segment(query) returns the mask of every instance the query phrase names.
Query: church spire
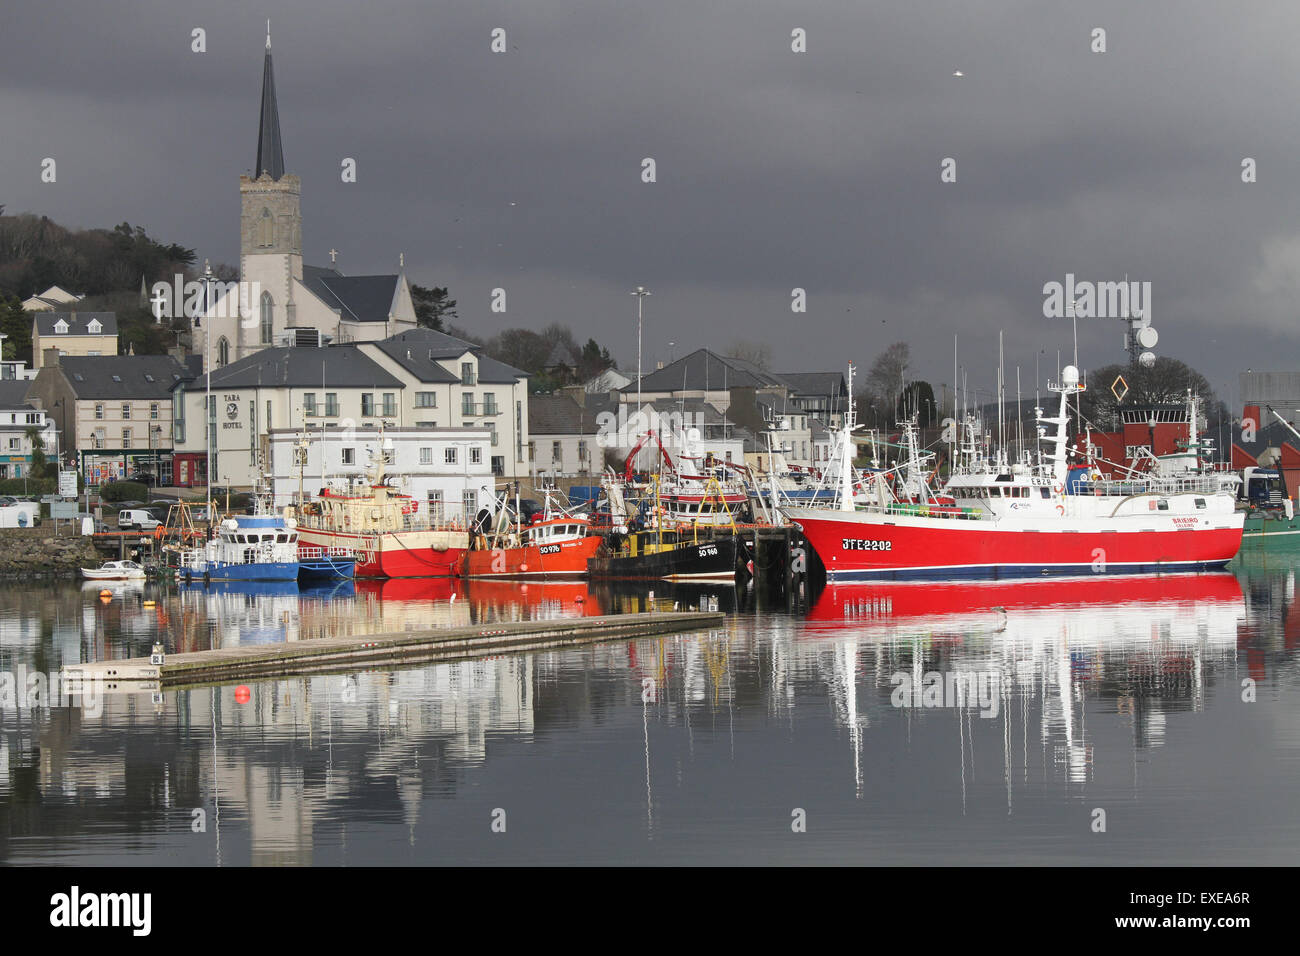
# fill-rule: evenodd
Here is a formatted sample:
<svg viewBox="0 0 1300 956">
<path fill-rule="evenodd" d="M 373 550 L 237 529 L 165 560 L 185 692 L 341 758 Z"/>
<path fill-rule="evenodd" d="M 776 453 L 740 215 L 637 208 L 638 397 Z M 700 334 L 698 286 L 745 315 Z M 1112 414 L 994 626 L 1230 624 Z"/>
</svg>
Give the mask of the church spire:
<svg viewBox="0 0 1300 956">
<path fill-rule="evenodd" d="M 266 172 L 275 180 L 279 180 L 285 172 L 270 44 L 270 24 L 268 19 L 266 50 L 265 54 L 257 158 L 254 173 L 254 179 Z"/>
</svg>

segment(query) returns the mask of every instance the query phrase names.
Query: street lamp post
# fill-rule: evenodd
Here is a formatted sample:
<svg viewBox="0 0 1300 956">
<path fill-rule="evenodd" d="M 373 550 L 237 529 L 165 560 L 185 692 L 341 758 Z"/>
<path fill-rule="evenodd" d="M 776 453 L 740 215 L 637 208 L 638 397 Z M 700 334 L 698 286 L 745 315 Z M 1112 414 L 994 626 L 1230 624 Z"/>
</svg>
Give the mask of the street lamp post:
<svg viewBox="0 0 1300 956">
<path fill-rule="evenodd" d="M 643 314 L 642 310 L 644 297 L 652 294 L 642 286 L 637 286 L 630 294 L 638 297 L 638 339 L 637 362 L 637 412 L 639 415 L 641 408 L 642 357 L 642 320 Z"/>
<path fill-rule="evenodd" d="M 205 476 L 208 521 L 211 525 L 212 500 L 211 487 L 212 467 L 212 451 L 215 440 L 215 417 L 211 401 L 211 370 L 210 287 L 214 280 L 209 261 L 205 259 L 205 270 L 201 280 L 204 285 L 204 318 L 207 323 L 203 325 L 204 336 L 206 385 L 205 390 L 205 451 L 206 455 Z M 199 328 L 199 322 L 195 321 L 194 326 Z"/>
</svg>

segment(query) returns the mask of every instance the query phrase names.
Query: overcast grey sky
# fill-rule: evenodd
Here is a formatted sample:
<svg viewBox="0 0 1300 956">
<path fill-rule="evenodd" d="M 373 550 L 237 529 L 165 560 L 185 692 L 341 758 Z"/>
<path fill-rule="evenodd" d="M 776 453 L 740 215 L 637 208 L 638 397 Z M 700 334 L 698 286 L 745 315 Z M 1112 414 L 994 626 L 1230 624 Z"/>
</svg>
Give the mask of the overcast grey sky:
<svg viewBox="0 0 1300 956">
<path fill-rule="evenodd" d="M 1069 321 L 1044 319 L 1042 286 L 1071 272 L 1081 279 L 1151 281 L 1158 351 L 1196 364 L 1232 403 L 1240 369 L 1294 369 L 1300 304 L 1300 8 L 1292 3 L 1126 2 L 1054 3 L 1002 0 L 915 3 L 554 0 L 429 3 L 416 0 L 7 2 L 0 15 L 0 203 L 74 226 L 110 226 L 125 219 L 216 261 L 238 261 L 238 175 L 253 166 L 266 17 L 270 17 L 287 169 L 302 176 L 305 260 L 323 265 L 334 247 L 345 273 L 394 272 L 401 251 L 413 282 L 448 286 L 460 305 L 461 325 L 481 333 L 560 321 L 607 344 L 624 364 L 635 363 L 635 284 L 647 285 L 645 364 L 703 345 L 724 349 L 739 337 L 770 344 L 778 370 L 801 371 L 868 363 L 889 341 L 908 339 L 918 375 L 950 383 L 954 332 L 973 383 L 993 384 L 999 328 L 1029 391 L 1041 349 L 1044 376 L 1071 347 Z M 1124 359 L 1117 320 L 1080 320 L 1080 363 L 1086 368 Z M 807 289 L 808 313 L 791 314 L 791 288 Z M 40 182 L 42 158 L 58 160 L 58 183 Z M 342 158 L 358 160 L 358 182 L 340 182 Z M 507 289 L 508 312 L 489 311 L 492 288 Z M 509 52 L 491 53 L 490 31 L 506 29 Z M 1242 183 L 1242 158 L 1258 161 L 1258 183 Z M 191 53 L 192 28 L 207 30 L 207 53 Z M 658 182 L 641 183 L 642 158 L 655 158 Z M 939 181 L 944 157 L 957 160 L 957 182 Z M 807 30 L 807 53 L 791 52 L 792 29 Z M 1106 29 L 1106 53 L 1091 52 L 1093 28 Z"/>
</svg>

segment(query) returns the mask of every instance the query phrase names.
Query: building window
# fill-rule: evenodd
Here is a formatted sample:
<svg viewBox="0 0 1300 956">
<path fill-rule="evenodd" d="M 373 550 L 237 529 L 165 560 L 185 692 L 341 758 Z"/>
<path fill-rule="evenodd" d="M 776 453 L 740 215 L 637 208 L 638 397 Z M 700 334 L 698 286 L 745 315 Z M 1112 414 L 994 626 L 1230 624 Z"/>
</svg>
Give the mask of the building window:
<svg viewBox="0 0 1300 956">
<path fill-rule="evenodd" d="M 471 387 L 477 384 L 474 363 L 470 362 L 461 362 L 461 380 L 463 386 Z"/>
<path fill-rule="evenodd" d="M 325 415 L 328 417 L 335 417 L 339 415 L 339 409 L 337 393 L 327 393 L 325 395 Z"/>
<path fill-rule="evenodd" d="M 562 442 L 557 440 L 552 442 L 552 464 L 560 463 L 562 459 Z"/>
<path fill-rule="evenodd" d="M 383 399 L 382 414 L 387 417 L 392 417 L 396 415 L 396 410 L 395 393 L 383 393 Z"/>
<path fill-rule="evenodd" d="M 122 432 L 122 448 L 127 449 L 132 447 L 131 429 L 125 427 Z"/>
<path fill-rule="evenodd" d="M 416 395 L 415 407 L 420 408 L 437 408 L 436 397 L 436 393 L 432 392 L 417 392 Z"/>
<path fill-rule="evenodd" d="M 150 404 L 150 419 L 155 420 L 159 419 L 160 407 L 159 403 L 155 402 Z"/>
<path fill-rule="evenodd" d="M 228 341 L 224 336 L 219 339 L 217 351 L 217 363 L 218 367 L 223 367 L 229 364 L 230 358 Z"/>
<path fill-rule="evenodd" d="M 304 415 L 308 417 L 313 417 L 317 415 L 316 393 L 307 393 L 303 395 L 304 401 Z"/>
<path fill-rule="evenodd" d="M 129 403 L 123 403 L 121 407 L 121 416 L 123 420 L 129 420 L 131 417 L 131 407 Z"/>
<path fill-rule="evenodd" d="M 374 397 L 373 393 L 363 393 L 361 397 L 361 413 L 363 417 L 371 417 L 375 414 L 374 403 Z"/>
<path fill-rule="evenodd" d="M 475 516 L 477 509 L 477 492 L 474 490 L 463 490 L 462 496 L 464 513 L 467 519 Z"/>
<path fill-rule="evenodd" d="M 94 416 L 96 420 L 102 420 L 104 417 L 104 405 L 101 403 L 97 403 L 94 407 Z"/>
<path fill-rule="evenodd" d="M 491 465 L 492 473 L 497 476 L 501 476 L 504 475 L 504 456 L 492 456 Z"/>
<path fill-rule="evenodd" d="M 266 345 L 271 344 L 273 331 L 273 307 L 272 298 L 269 292 L 263 292 L 260 301 L 260 343 Z"/>
<path fill-rule="evenodd" d="M 20 450 L 21 446 L 20 438 L 9 438 L 9 450 L 14 451 Z"/>
<path fill-rule="evenodd" d="M 265 428 L 268 432 L 272 426 L 272 400 L 266 400 L 266 415 L 264 423 L 264 430 Z"/>
<path fill-rule="evenodd" d="M 528 461 L 531 463 L 536 461 L 536 442 L 531 440 L 528 444 Z"/>
<path fill-rule="evenodd" d="M 580 463 L 586 462 L 588 458 L 587 442 L 584 440 L 579 440 L 577 444 L 577 454 Z"/>
<path fill-rule="evenodd" d="M 355 458 L 355 449 L 349 447 L 341 448 L 341 460 L 343 465 L 350 466 L 354 464 Z"/>
<path fill-rule="evenodd" d="M 256 229 L 256 245 L 261 248 L 268 248 L 274 246 L 274 220 L 269 208 L 263 208 Z M 262 171 L 254 171 L 254 177 L 260 176 Z"/>
<path fill-rule="evenodd" d="M 498 443 L 498 438 L 495 423 L 492 423 L 489 428 L 490 436 L 490 443 L 492 447 L 496 447 Z"/>
<path fill-rule="evenodd" d="M 515 424 L 516 446 L 516 458 L 518 462 L 523 462 L 523 441 L 522 437 L 523 431 L 522 401 L 516 400 L 516 420 Z"/>
<path fill-rule="evenodd" d="M 454 447 L 449 447 L 444 450 L 444 458 L 445 464 L 453 465 L 457 464 L 457 449 Z"/>
<path fill-rule="evenodd" d="M 485 393 L 483 400 L 483 415 L 494 415 L 498 414 L 498 409 L 496 403 L 496 397 L 494 393 Z"/>
<path fill-rule="evenodd" d="M 474 401 L 474 397 L 473 393 L 467 392 L 462 394 L 462 416 L 472 416 L 475 414 Z"/>
<path fill-rule="evenodd" d="M 420 447 L 419 452 L 419 463 L 422 465 L 433 465 L 433 451 L 432 447 Z"/>
<path fill-rule="evenodd" d="M 95 449 L 103 449 L 106 445 L 106 431 L 103 429 L 96 429 L 93 438 L 93 444 Z"/>
<path fill-rule="evenodd" d="M 481 464 L 483 459 L 483 452 L 481 446 L 474 446 L 470 448 L 470 463 L 476 465 Z"/>
</svg>

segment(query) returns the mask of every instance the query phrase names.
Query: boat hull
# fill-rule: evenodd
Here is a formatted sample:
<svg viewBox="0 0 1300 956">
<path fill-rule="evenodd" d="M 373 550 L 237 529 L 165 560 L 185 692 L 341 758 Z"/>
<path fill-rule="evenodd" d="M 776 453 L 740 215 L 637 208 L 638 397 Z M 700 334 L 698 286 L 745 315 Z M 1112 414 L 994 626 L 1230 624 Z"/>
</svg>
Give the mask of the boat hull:
<svg viewBox="0 0 1300 956">
<path fill-rule="evenodd" d="M 874 512 L 847 512 L 792 508 L 786 514 L 798 524 L 825 567 L 828 581 L 919 578 L 992 577 L 1021 577 L 1050 575 L 1190 571 L 1221 568 L 1237 555 L 1242 543 L 1242 515 L 1226 514 L 1193 526 L 1175 524 L 1178 519 L 1145 516 L 1115 521 L 963 521 Z"/>
<path fill-rule="evenodd" d="M 527 577 L 552 578 L 585 576 L 588 572 L 588 561 L 601 547 L 604 540 L 597 536 L 585 537 L 543 545 L 475 550 L 469 552 L 466 559 L 466 575 L 472 578 Z"/>
<path fill-rule="evenodd" d="M 343 548 L 356 554 L 354 576 L 359 578 L 456 577 L 463 573 L 465 556 L 468 548 L 468 532 L 425 530 L 391 532 L 371 535 L 299 528 L 299 543 L 302 548 Z"/>
<path fill-rule="evenodd" d="M 1246 517 L 1243 529 L 1242 549 L 1267 547 L 1271 550 L 1300 550 L 1300 515 L 1288 519 L 1280 513 L 1276 517 L 1254 514 Z"/>
<path fill-rule="evenodd" d="M 178 574 L 187 582 L 205 581 L 216 582 L 297 582 L 299 574 L 299 562 L 287 562 L 244 563 L 240 564 L 211 561 L 200 567 L 182 568 Z"/>
<path fill-rule="evenodd" d="M 636 555 L 605 554 L 596 556 L 589 563 L 590 573 L 595 578 L 688 581 L 711 581 L 721 583 L 734 583 L 737 575 L 737 539 L 733 537 L 721 537 L 705 542 L 684 542 L 666 550 Z"/>
</svg>

